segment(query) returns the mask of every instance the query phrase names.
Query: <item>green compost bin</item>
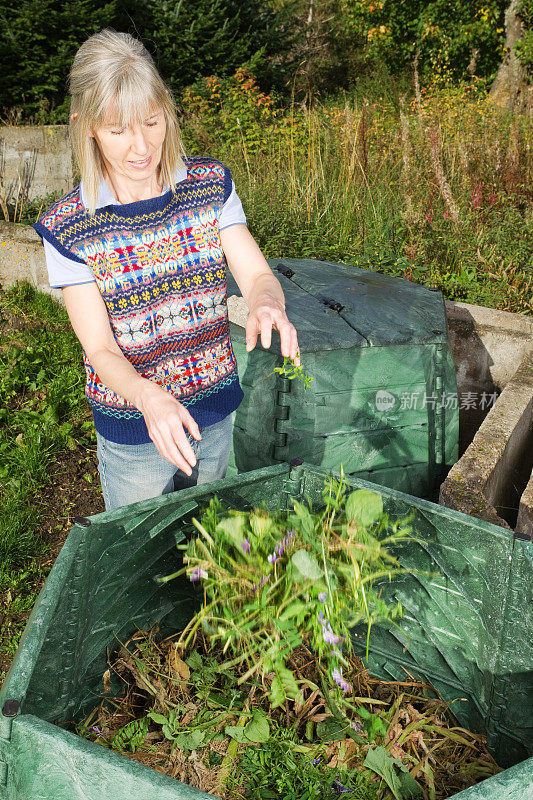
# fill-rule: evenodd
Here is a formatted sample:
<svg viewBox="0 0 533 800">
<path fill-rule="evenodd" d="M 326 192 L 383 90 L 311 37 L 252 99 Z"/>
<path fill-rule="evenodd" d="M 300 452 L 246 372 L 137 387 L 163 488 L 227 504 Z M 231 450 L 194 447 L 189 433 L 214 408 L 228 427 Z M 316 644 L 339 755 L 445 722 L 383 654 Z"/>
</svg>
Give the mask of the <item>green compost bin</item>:
<svg viewBox="0 0 533 800">
<path fill-rule="evenodd" d="M 283 363 L 278 334 L 268 352 L 259 347 L 247 354 L 243 327 L 232 323 L 231 334 L 245 396 L 234 417 L 234 433 L 229 475 L 299 458 L 327 469 L 336 469 L 341 462 L 348 474 L 436 501 L 438 489 L 451 466 L 457 461 L 459 421 L 456 376 L 448 342 L 443 294 L 410 282 L 368 270 L 325 261 L 297 259 L 273 259 L 269 262 L 285 293 L 287 314 L 297 330 L 304 369 L 314 379 L 308 389 L 301 382 L 267 374 Z M 228 275 L 228 297 L 241 295 L 236 283 Z"/>
<path fill-rule="evenodd" d="M 286 508 L 292 498 L 308 497 L 319 506 L 326 472 L 311 465 L 282 464 L 93 516 L 74 525 L 36 603 L 0 695 L 0 800 L 153 800 L 198 800 L 209 796 L 52 724 L 56 721 L 79 720 L 98 703 L 107 654 L 139 628 L 149 628 L 158 621 L 164 634 L 179 630 L 191 617 L 194 601 L 190 583 L 183 578 L 160 586 L 153 576 L 173 572 L 181 559 L 175 543 L 183 540 L 185 523 L 216 492 L 225 502 L 244 510 L 265 501 L 272 508 Z M 431 577 L 410 574 L 382 587 L 386 599 L 400 599 L 406 609 L 401 630 L 373 627 L 369 668 L 383 678 L 403 679 L 405 671 L 432 682 L 446 699 L 466 698 L 453 706 L 460 723 L 487 736 L 489 748 L 505 771 L 453 796 L 457 800 L 530 800 L 533 796 L 532 720 L 533 684 L 533 542 L 516 537 L 512 532 L 426 501 L 355 478 L 351 487 L 367 487 L 382 494 L 385 511 L 396 517 L 415 511 L 413 527 L 423 542 L 411 542 L 400 550 L 403 565 L 440 573 Z"/>
</svg>

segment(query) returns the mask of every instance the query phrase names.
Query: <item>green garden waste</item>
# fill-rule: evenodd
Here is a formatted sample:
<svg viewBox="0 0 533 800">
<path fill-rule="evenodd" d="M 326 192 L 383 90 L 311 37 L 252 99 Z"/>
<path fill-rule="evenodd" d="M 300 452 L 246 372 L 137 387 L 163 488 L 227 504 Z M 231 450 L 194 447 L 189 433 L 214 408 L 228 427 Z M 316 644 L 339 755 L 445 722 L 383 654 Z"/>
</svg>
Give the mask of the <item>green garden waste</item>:
<svg viewBox="0 0 533 800">
<path fill-rule="evenodd" d="M 277 335 L 267 352 L 259 345 L 250 353 L 246 353 L 244 328 L 232 323 L 231 332 L 245 398 L 235 413 L 233 442 L 229 475 L 299 458 L 329 470 L 343 463 L 346 473 L 418 496 L 436 500 L 437 489 L 458 457 L 459 415 L 455 372 L 448 341 L 444 303 L 441 293 L 405 280 L 331 262 L 297 259 L 271 259 L 269 263 L 285 292 L 287 315 L 297 329 L 304 371 L 314 379 L 307 389 L 302 382 L 271 372 L 283 363 Z M 228 297 L 241 295 L 234 281 L 228 275 Z"/>
<path fill-rule="evenodd" d="M 326 471 L 312 465 L 295 462 L 268 467 L 80 520 L 73 527 L 38 598 L 0 695 L 0 800 L 145 800 L 199 800 L 210 796 L 79 737 L 53 723 L 82 719 L 100 697 L 108 650 L 114 652 L 137 629 L 146 630 L 158 622 L 164 636 L 182 629 L 194 612 L 194 592 L 185 577 L 161 585 L 153 579 L 179 569 L 183 523 L 205 506 L 214 492 L 234 509 L 250 509 L 265 501 L 271 509 L 290 507 L 291 498 L 308 498 L 319 507 Z M 419 539 L 402 546 L 398 554 L 403 566 L 415 568 L 427 574 L 402 574 L 397 581 L 382 586 L 385 600 L 400 600 L 405 610 L 400 629 L 373 626 L 368 668 L 381 678 L 403 679 L 405 667 L 414 677 L 431 682 L 446 700 L 465 699 L 453 705 L 459 724 L 486 735 L 489 749 L 504 771 L 454 796 L 454 800 L 531 800 L 533 796 L 533 602 L 533 543 L 493 525 L 395 490 L 352 477 L 350 487 L 369 489 L 382 495 L 385 512 L 395 517 L 414 511 L 413 530 Z M 359 639 L 353 632 L 362 654 L 366 635 Z"/>
</svg>

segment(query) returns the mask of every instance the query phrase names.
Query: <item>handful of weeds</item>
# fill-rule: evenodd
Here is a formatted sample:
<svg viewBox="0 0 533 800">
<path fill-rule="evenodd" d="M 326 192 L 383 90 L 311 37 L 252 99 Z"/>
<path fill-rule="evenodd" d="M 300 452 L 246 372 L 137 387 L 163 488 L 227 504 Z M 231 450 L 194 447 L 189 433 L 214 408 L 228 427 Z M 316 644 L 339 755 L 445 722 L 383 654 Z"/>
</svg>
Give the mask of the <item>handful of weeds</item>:
<svg viewBox="0 0 533 800">
<path fill-rule="evenodd" d="M 179 644 L 186 649 L 200 626 L 213 645 L 220 645 L 230 667 L 239 666 L 239 685 L 255 674 L 268 682 L 271 709 L 282 705 L 288 700 L 301 701 L 301 688 L 287 662 L 297 647 L 305 644 L 316 654 L 339 698 L 352 694 L 352 687 L 343 673 L 352 650 L 350 631 L 358 623 L 365 622 L 369 636 L 372 625 L 381 621 L 393 622 L 403 613 L 400 604 L 386 605 L 375 585 L 378 580 L 390 579 L 402 569 L 387 548 L 412 538 L 409 523 L 413 515 L 392 522 L 384 512 L 381 495 L 362 488 L 349 493 L 342 471 L 340 479 L 329 477 L 323 490 L 324 508 L 318 512 L 296 500 L 291 512 L 270 512 L 265 509 L 243 512 L 225 509 L 215 496 L 200 520 L 192 520 L 199 534 L 183 547 L 185 567 L 164 581 L 185 572 L 191 581 L 201 583 L 204 590 L 204 604 L 181 634 Z"/>
<path fill-rule="evenodd" d="M 265 380 L 272 375 L 276 373 L 290 380 L 296 379 L 303 382 L 305 388 L 309 388 L 311 383 L 314 379 L 306 373 L 303 370 L 302 366 L 296 366 L 295 362 L 289 357 L 284 357 L 283 364 L 274 368 L 264 379 Z"/>
</svg>

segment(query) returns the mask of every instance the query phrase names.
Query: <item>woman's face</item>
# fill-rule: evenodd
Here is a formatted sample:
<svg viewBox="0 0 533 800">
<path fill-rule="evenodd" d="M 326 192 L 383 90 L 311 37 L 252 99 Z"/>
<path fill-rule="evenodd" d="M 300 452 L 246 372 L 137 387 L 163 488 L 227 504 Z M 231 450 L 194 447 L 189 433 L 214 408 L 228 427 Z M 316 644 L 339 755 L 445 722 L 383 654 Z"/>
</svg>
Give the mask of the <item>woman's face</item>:
<svg viewBox="0 0 533 800">
<path fill-rule="evenodd" d="M 162 148 L 166 132 L 166 122 L 163 110 L 158 110 L 140 124 L 121 128 L 114 124 L 111 116 L 109 123 L 93 130 L 93 134 L 105 163 L 109 174 L 135 181 L 146 181 L 155 177 L 161 160 Z"/>
</svg>

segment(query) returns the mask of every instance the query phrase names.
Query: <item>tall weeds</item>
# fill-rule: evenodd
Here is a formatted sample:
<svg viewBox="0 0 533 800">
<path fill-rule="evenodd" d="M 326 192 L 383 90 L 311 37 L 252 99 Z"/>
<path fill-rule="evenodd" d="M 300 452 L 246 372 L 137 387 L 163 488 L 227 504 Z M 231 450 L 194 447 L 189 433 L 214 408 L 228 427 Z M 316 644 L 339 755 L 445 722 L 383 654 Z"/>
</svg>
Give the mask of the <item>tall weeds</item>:
<svg viewBox="0 0 533 800">
<path fill-rule="evenodd" d="M 382 99 L 391 87 L 380 85 L 365 97 L 343 98 L 341 102 L 283 111 L 245 75 L 227 82 L 213 99 L 206 90 L 185 98 L 184 132 L 191 152 L 210 152 L 230 165 L 252 229 L 267 257 L 310 257 L 342 261 L 439 287 L 447 297 L 524 313 L 532 312 L 533 272 L 531 237 L 533 194 L 531 187 L 531 121 L 526 117 L 500 110 L 476 92 L 475 82 L 459 88 L 433 91 L 416 83 L 412 98 Z M 236 136 L 235 116 L 241 121 Z"/>
</svg>

